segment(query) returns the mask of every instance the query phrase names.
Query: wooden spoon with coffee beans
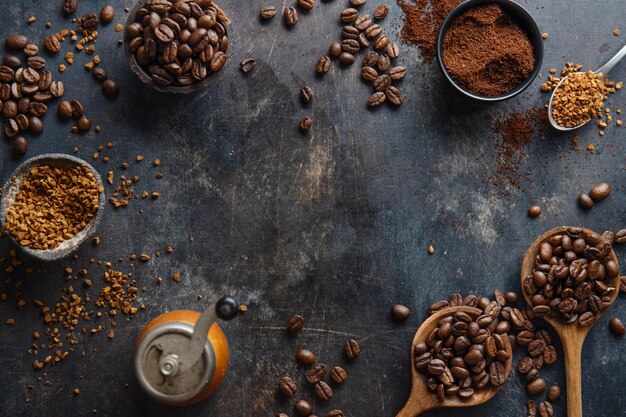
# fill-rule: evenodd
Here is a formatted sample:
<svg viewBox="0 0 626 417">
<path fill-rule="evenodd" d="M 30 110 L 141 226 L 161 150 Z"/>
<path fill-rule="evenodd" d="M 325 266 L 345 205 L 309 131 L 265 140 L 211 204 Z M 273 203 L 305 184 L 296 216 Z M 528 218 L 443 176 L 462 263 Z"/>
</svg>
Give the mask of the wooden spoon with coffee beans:
<svg viewBox="0 0 626 417">
<path fill-rule="evenodd" d="M 412 388 L 408 400 L 396 417 L 415 417 L 429 410 L 436 408 L 459 407 L 467 407 L 481 404 L 489 400 L 499 391 L 501 386 L 495 386 L 490 384 L 483 389 L 475 391 L 471 397 L 463 401 L 456 395 L 447 395 L 442 402 L 436 394 L 428 389 L 428 375 L 417 371 L 415 364 L 415 347 L 418 343 L 426 341 L 428 337 L 437 327 L 441 319 L 452 316 L 456 313 L 463 312 L 475 319 L 484 313 L 480 309 L 464 306 L 446 308 L 432 315 L 420 326 L 415 335 L 411 348 Z M 511 369 L 513 355 L 511 346 L 507 334 L 500 335 L 506 343 L 508 356 L 504 368 L 503 378 L 507 379 Z"/>
<path fill-rule="evenodd" d="M 581 356 L 584 340 L 591 329 L 592 325 L 584 326 L 579 325 L 577 319 L 571 324 L 567 324 L 557 316 L 548 315 L 543 317 L 554 329 L 560 338 L 564 350 L 567 391 L 567 401 L 568 417 L 582 417 L 581 363 Z M 536 258 L 543 242 L 557 235 L 564 234 L 569 230 L 578 229 L 564 226 L 552 229 L 541 235 L 528 249 L 524 257 L 521 270 L 521 277 L 522 289 L 526 302 L 531 305 L 531 294 L 527 293 L 524 283 L 526 277 L 532 276 Z M 619 294 L 619 273 L 607 283 L 615 289 L 610 293 L 611 305 Z M 594 323 L 608 310 L 609 306 L 597 314 Z M 617 257 L 611 248 L 610 257 L 617 265 Z M 582 229 L 582 233 L 590 234 L 594 232 L 588 229 Z"/>
</svg>

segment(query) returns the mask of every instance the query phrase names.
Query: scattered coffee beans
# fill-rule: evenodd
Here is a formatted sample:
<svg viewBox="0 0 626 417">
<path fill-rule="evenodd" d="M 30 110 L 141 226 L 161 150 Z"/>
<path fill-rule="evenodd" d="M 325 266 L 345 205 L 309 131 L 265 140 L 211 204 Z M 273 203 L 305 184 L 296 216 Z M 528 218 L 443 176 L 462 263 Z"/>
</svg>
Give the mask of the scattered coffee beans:
<svg viewBox="0 0 626 417">
<path fill-rule="evenodd" d="M 609 322 L 609 327 L 611 331 L 615 336 L 622 337 L 626 333 L 625 328 L 622 322 L 617 317 L 613 317 Z"/>
<path fill-rule="evenodd" d="M 411 315 L 411 311 L 407 306 L 399 304 L 394 304 L 391 310 L 392 317 L 396 320 L 399 321 L 403 321 L 407 320 L 410 316 Z"/>
</svg>

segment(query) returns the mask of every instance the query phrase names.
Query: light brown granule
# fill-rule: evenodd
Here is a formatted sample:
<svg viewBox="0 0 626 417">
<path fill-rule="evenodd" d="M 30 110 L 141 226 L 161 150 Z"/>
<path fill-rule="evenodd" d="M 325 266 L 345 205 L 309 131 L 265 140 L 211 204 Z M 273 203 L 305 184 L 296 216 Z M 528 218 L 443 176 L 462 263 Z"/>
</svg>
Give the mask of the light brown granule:
<svg viewBox="0 0 626 417">
<path fill-rule="evenodd" d="M 93 174 L 89 168 L 82 166 L 69 166 L 59 167 L 43 164 L 32 168 L 24 177 L 19 184 L 19 190 L 12 205 L 8 208 L 6 220 L 6 229 L 16 240 L 21 245 L 36 249 L 51 249 L 55 248 L 64 241 L 72 238 L 92 221 L 98 211 L 100 187 Z"/>
</svg>

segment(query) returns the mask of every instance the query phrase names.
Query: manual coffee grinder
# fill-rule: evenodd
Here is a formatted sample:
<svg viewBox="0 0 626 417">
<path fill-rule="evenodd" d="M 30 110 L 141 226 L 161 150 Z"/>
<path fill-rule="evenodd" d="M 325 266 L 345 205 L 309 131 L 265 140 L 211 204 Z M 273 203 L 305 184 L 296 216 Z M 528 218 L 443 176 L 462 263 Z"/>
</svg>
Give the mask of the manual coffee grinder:
<svg viewBox="0 0 626 417">
<path fill-rule="evenodd" d="M 152 320 L 142 331 L 136 341 L 133 362 L 135 373 L 140 386 L 151 398 L 168 405 L 183 406 L 199 402 L 211 395 L 221 383 L 227 371 L 229 359 L 229 348 L 224 334 L 216 322 L 218 318 L 225 320 L 230 320 L 235 317 L 239 309 L 238 303 L 231 297 L 224 297 L 201 313 L 187 310 L 176 310 L 161 315 Z"/>
</svg>

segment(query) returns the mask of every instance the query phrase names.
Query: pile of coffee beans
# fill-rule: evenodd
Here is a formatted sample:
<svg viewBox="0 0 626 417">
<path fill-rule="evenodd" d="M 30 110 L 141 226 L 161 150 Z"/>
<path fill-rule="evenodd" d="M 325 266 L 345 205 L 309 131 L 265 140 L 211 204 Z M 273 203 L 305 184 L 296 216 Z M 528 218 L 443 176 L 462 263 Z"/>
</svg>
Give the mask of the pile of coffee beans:
<svg viewBox="0 0 626 417">
<path fill-rule="evenodd" d="M 512 355 L 512 348 L 509 340 L 505 333 L 498 333 L 489 329 L 496 322 L 496 329 L 502 305 L 494 301 L 487 304 L 479 317 L 473 317 L 464 312 L 457 312 L 440 320 L 434 330 L 428 335 L 426 340 L 417 343 L 414 347 L 415 368 L 428 376 L 428 388 L 442 401 L 448 396 L 457 396 L 462 400 L 467 400 L 473 397 L 476 392 L 490 386 L 501 386 L 505 381 L 507 376 L 505 372 L 506 363 Z"/>
<path fill-rule="evenodd" d="M 182 1 L 171 2 L 167 0 L 149 0 L 136 11 L 133 22 L 124 29 L 127 45 L 136 63 L 141 66 L 156 84 L 162 86 L 188 86 L 201 81 L 223 68 L 228 58 L 226 54 L 229 44 L 226 27 L 229 21 L 221 10 L 210 0 Z"/>
<path fill-rule="evenodd" d="M 64 92 L 64 86 L 62 82 L 53 80 L 51 71 L 46 70 L 46 59 L 39 55 L 39 47 L 30 41 L 25 35 L 15 34 L 5 38 L 5 47 L 12 52 L 5 54 L 0 67 L 0 102 L 4 124 L 4 132 L 6 137 L 13 138 L 14 153 L 21 155 L 27 151 L 28 141 L 24 135 L 27 131 L 36 136 L 43 132 L 44 127 L 41 117 L 45 115 L 48 109 L 47 103 L 55 98 L 63 96 Z"/>
<path fill-rule="evenodd" d="M 597 316 L 611 305 L 611 294 L 618 290 L 611 282 L 619 276 L 619 267 L 612 257 L 612 245 L 616 235 L 612 232 L 607 232 L 602 235 L 579 228 L 569 228 L 564 233 L 555 235 L 547 239 L 540 245 L 532 275 L 525 278 L 523 284 L 525 293 L 530 296 L 532 317 L 541 317 L 550 314 L 557 316 L 565 323 L 577 323 L 581 326 L 591 326 L 595 321 Z"/>
<path fill-rule="evenodd" d="M 316 357 L 314 353 L 307 349 L 299 349 L 295 355 L 295 360 L 301 367 L 306 368 L 303 379 L 313 391 L 316 397 L 325 402 L 331 401 L 333 394 L 333 389 L 329 384 L 333 384 L 337 385 L 342 384 L 347 380 L 348 376 L 347 372 L 341 366 L 335 366 L 329 369 L 324 363 L 316 362 Z M 278 390 L 284 397 L 289 398 L 296 396 L 300 389 L 298 384 L 291 376 L 283 376 L 278 381 Z M 313 406 L 310 402 L 299 398 L 294 404 L 293 409 L 295 415 L 302 417 L 307 417 L 312 416 L 314 411 Z M 345 342 L 343 349 L 345 356 L 349 359 L 355 359 L 359 357 L 361 349 L 357 341 L 351 339 Z M 287 330 L 292 336 L 303 329 L 305 322 L 304 318 L 300 315 L 293 315 L 287 322 Z M 344 413 L 341 410 L 333 409 L 325 413 L 325 417 L 343 417 Z M 290 417 L 285 413 L 279 413 L 277 417 Z M 325 380 L 327 376 L 330 376 L 331 381 L 328 384 Z"/>
</svg>

